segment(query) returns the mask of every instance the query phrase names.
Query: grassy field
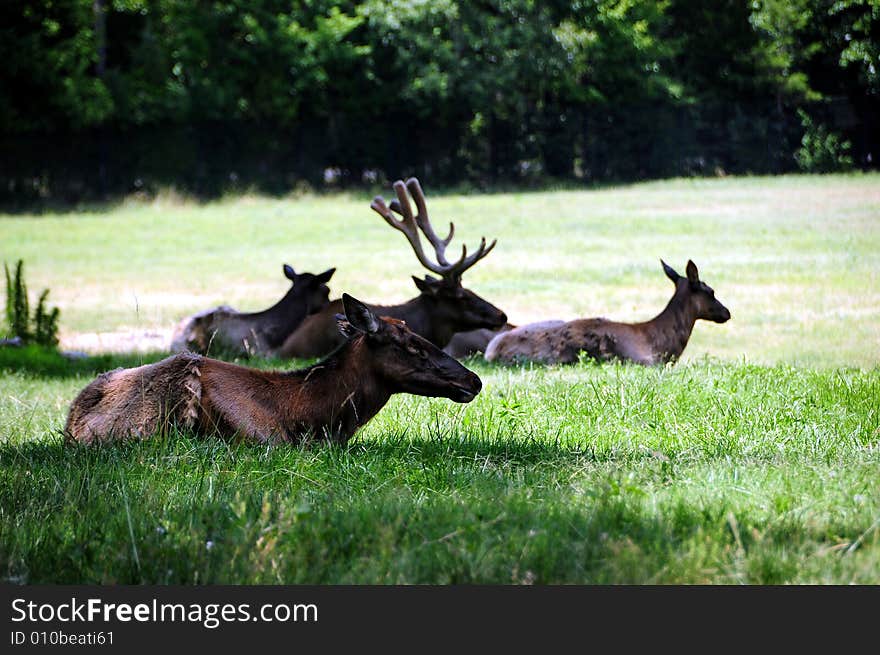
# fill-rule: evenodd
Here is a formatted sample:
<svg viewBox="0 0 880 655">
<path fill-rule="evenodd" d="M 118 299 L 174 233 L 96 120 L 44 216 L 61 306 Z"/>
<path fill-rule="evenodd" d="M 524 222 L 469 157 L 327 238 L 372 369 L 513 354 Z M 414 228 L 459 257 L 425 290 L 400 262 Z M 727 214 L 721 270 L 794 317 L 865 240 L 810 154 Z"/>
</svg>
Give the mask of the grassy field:
<svg viewBox="0 0 880 655">
<path fill-rule="evenodd" d="M 162 352 L 103 355 L 72 361 L 40 352 L 0 349 L 0 579 L 24 582 L 175 583 L 864 583 L 880 581 L 880 175 L 668 181 L 602 190 L 463 196 L 426 193 L 435 225 L 454 219 L 459 237 L 472 244 L 483 234 L 499 240 L 496 250 L 466 275 L 465 284 L 507 311 L 512 322 L 595 315 L 624 320 L 643 320 L 659 312 L 672 291 L 659 266 L 660 256 L 681 272 L 690 257 L 734 316 L 726 325 L 699 323 L 679 365 L 666 368 L 582 364 L 571 367 L 501 367 L 470 359 L 485 387 L 470 405 L 398 395 L 347 447 L 265 448 L 201 440 L 188 436 L 101 448 L 63 447 L 59 435 L 71 399 L 98 371 L 160 359 Z M 224 301 L 245 310 L 267 306 L 286 289 L 281 263 L 314 272 L 338 266 L 331 288 L 370 301 L 399 302 L 415 294 L 409 275 L 421 273 L 403 238 L 368 209 L 369 194 L 356 197 L 236 198 L 208 205 L 168 200 L 63 214 L 1 217 L 0 260 L 24 258 L 31 294 L 50 286 L 67 344 L 88 331 L 167 330 L 184 314 Z M 289 366 L 280 361 L 258 361 L 260 367 Z"/>
</svg>

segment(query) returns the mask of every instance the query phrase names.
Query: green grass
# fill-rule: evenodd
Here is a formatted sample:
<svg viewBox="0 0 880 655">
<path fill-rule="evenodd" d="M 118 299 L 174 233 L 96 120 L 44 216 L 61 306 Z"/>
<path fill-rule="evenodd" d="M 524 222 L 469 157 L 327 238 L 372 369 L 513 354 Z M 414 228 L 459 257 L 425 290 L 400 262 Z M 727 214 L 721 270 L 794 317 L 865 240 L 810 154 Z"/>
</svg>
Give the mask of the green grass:
<svg viewBox="0 0 880 655">
<path fill-rule="evenodd" d="M 563 583 L 878 584 L 880 576 L 880 176 L 675 181 L 599 191 L 428 197 L 435 223 L 451 217 L 469 243 L 481 233 L 499 237 L 499 247 L 467 276 L 467 284 L 508 311 L 512 320 L 597 314 L 628 320 L 647 318 L 660 309 L 671 291 L 656 260 L 660 255 L 679 270 L 690 256 L 734 316 L 727 325 L 698 324 L 681 363 L 667 368 L 582 364 L 571 367 L 503 367 L 469 360 L 485 388 L 470 405 L 399 395 L 345 447 L 264 448 L 185 436 L 107 447 L 65 447 L 59 435 L 71 399 L 98 371 L 156 360 L 164 353 L 104 355 L 72 360 L 37 350 L 0 349 L 0 578 L 30 583 Z M 4 238 L 2 258 L 24 257 L 31 291 L 49 285 L 68 334 L 136 326 L 155 328 L 214 301 L 256 309 L 284 289 L 280 263 L 315 271 L 338 265 L 331 287 L 372 301 L 403 299 L 412 294 L 406 276 L 417 271 L 403 241 L 366 208 L 365 198 L 340 197 L 275 200 L 244 198 L 211 205 L 124 206 L 93 214 L 0 218 L 15 248 Z M 150 300 L 134 312 L 122 287 Z M 259 367 L 282 367 L 279 361 L 256 361 Z"/>
</svg>

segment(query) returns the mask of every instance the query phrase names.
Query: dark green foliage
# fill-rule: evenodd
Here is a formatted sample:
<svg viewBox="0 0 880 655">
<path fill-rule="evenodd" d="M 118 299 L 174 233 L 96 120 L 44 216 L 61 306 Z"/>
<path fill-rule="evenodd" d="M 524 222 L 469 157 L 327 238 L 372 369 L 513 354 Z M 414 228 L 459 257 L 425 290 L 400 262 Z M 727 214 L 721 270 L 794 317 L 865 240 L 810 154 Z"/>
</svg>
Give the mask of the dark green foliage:
<svg viewBox="0 0 880 655">
<path fill-rule="evenodd" d="M 822 122 L 852 145 L 850 156 L 858 167 L 875 167 L 880 148 L 878 55 L 880 8 L 869 0 L 654 1 L 650 0 L 435 2 L 216 0 L 195 3 L 182 0 L 25 0 L 0 7 L 0 51 L 6 71 L 0 82 L 0 143 L 12 165 L 0 165 L 0 190 L 14 200 L 89 197 L 174 186 L 208 197 L 241 186 L 282 193 L 301 181 L 323 186 L 325 169 L 334 169 L 333 184 L 358 184 L 411 174 L 429 174 L 435 184 L 641 179 L 686 174 L 782 172 L 793 169 L 802 131 L 797 111 L 822 99 L 833 109 Z"/>
<path fill-rule="evenodd" d="M 25 342 L 29 341 L 32 336 L 29 327 L 29 306 L 26 287 L 23 274 L 23 260 L 18 260 L 15 269 L 15 275 L 11 276 L 8 267 L 4 261 L 7 293 L 6 298 L 6 306 L 7 326 L 10 337 L 19 337 Z"/>
<path fill-rule="evenodd" d="M 825 125 L 815 123 L 806 112 L 799 110 L 804 132 L 801 142 L 801 147 L 795 152 L 794 156 L 800 169 L 810 173 L 826 173 L 851 170 L 854 161 L 850 155 L 851 143 L 842 139 L 838 134 L 830 132 Z"/>
<path fill-rule="evenodd" d="M 49 347 L 55 347 L 58 343 L 58 322 L 60 314 L 60 310 L 55 307 L 48 311 L 45 304 L 50 290 L 46 289 L 40 295 L 37 308 L 34 315 L 34 322 L 35 326 L 34 335 L 34 339 L 37 344 Z"/>
<path fill-rule="evenodd" d="M 56 307 L 49 310 L 46 305 L 49 292 L 47 288 L 41 293 L 33 316 L 30 315 L 27 291 L 24 279 L 23 260 L 18 260 L 15 269 L 15 275 L 11 276 L 8 267 L 4 261 L 4 268 L 6 280 L 6 311 L 7 327 L 10 337 L 18 337 L 23 344 L 33 343 L 50 348 L 56 347 L 58 343 L 58 325 L 60 310 Z"/>
</svg>

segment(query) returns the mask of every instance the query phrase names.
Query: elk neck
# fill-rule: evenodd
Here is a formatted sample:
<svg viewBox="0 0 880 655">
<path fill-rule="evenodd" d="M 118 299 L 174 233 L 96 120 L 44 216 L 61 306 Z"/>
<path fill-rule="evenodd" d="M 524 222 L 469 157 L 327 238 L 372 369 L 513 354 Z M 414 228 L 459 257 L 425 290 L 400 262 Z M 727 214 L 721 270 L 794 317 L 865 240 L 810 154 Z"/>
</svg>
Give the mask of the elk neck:
<svg viewBox="0 0 880 655">
<path fill-rule="evenodd" d="M 308 368 L 282 374 L 285 385 L 287 423 L 293 430 L 312 431 L 318 438 L 327 435 L 332 439 L 344 442 L 360 427 L 370 420 L 388 401 L 393 391 L 376 373 L 372 365 L 372 358 L 363 337 L 357 337 L 346 342 L 320 362 Z"/>
<path fill-rule="evenodd" d="M 687 281 L 683 280 L 676 284 L 676 291 L 662 312 L 649 321 L 639 324 L 638 327 L 642 330 L 658 360 L 665 363 L 678 358 L 686 347 L 696 321 L 696 312 L 690 301 L 690 294 Z"/>
<path fill-rule="evenodd" d="M 258 320 L 262 322 L 266 340 L 269 346 L 274 347 L 280 346 L 287 334 L 291 323 L 296 323 L 307 315 L 304 299 L 292 286 L 279 301 L 267 309 L 246 315 L 251 319 Z"/>
</svg>

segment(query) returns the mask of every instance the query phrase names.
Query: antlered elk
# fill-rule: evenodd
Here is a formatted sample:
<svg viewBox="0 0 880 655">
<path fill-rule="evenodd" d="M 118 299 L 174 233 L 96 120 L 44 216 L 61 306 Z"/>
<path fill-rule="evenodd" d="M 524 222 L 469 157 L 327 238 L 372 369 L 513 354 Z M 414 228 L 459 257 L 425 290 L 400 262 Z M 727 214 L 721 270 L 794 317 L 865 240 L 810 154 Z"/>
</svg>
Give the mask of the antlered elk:
<svg viewBox="0 0 880 655">
<path fill-rule="evenodd" d="M 434 232 L 428 217 L 425 198 L 418 180 L 410 177 L 405 183 L 399 180 L 392 185 L 398 198 L 387 205 L 381 196 L 375 197 L 370 206 L 391 226 L 404 234 L 421 264 L 428 270 L 441 276 L 440 280 L 426 275 L 424 279 L 412 277 L 421 294 L 405 303 L 389 306 L 369 304 L 370 308 L 378 314 L 404 320 L 410 329 L 440 348 L 445 347 L 455 333 L 480 328 L 496 328 L 506 324 L 506 314 L 462 285 L 462 274 L 484 257 L 495 247 L 495 240 L 487 247 L 484 237 L 476 251 L 468 256 L 466 246 L 462 246 L 462 255 L 456 262 L 449 262 L 444 252 L 454 236 L 454 226 L 451 222 L 448 236 L 442 239 Z M 292 333 L 279 350 L 280 356 L 307 358 L 320 356 L 330 351 L 339 344 L 341 338 L 334 325 L 334 315 L 341 309 L 341 301 L 334 300 L 324 309 L 307 318 L 297 330 Z M 435 251 L 436 261 L 432 261 L 424 251 L 419 234 L 420 229 Z M 407 188 L 412 195 L 418 214 L 413 213 L 407 193 Z M 400 220 L 396 219 L 392 211 L 402 216 Z"/>
<path fill-rule="evenodd" d="M 343 345 L 326 359 L 309 368 L 287 372 L 271 372 L 252 369 L 190 353 L 179 353 L 154 364 L 105 372 L 84 388 L 72 403 L 65 429 L 66 440 L 86 443 L 133 438 L 147 438 L 174 426 L 200 434 L 242 438 L 259 442 L 302 442 L 321 439 L 343 444 L 385 405 L 392 394 L 401 393 L 447 398 L 460 403 L 470 402 L 482 389 L 479 377 L 423 338 L 411 332 L 402 321 L 377 316 L 358 300 L 344 294 L 342 299 L 345 315 L 337 316 L 338 328 L 345 338 Z"/>
<path fill-rule="evenodd" d="M 582 353 L 591 358 L 602 361 L 616 359 L 647 365 L 662 364 L 678 359 L 687 344 L 696 320 L 703 319 L 722 324 L 731 318 L 729 310 L 715 298 L 713 289 L 700 280 L 696 265 L 691 261 L 687 262 L 686 277 L 682 277 L 661 259 L 665 273 L 675 285 L 674 295 L 662 312 L 651 320 L 639 323 L 622 323 L 600 318 L 579 319 L 567 322 L 549 321 L 525 325 L 499 335 L 490 342 L 485 353 L 486 360 L 511 362 L 521 360 L 549 363 L 572 363 L 577 361 Z"/>
<path fill-rule="evenodd" d="M 225 305 L 197 313 L 181 321 L 175 329 L 170 348 L 171 352 L 181 352 L 185 350 L 206 354 L 211 351 L 243 356 L 258 354 L 271 355 L 308 315 L 325 308 L 329 302 L 329 289 L 326 285 L 334 273 L 335 267 L 320 274 L 302 273 L 298 274 L 288 264 L 284 264 L 283 273 L 292 283 L 290 289 L 276 304 L 265 310 L 251 313 L 243 313 Z"/>
</svg>

